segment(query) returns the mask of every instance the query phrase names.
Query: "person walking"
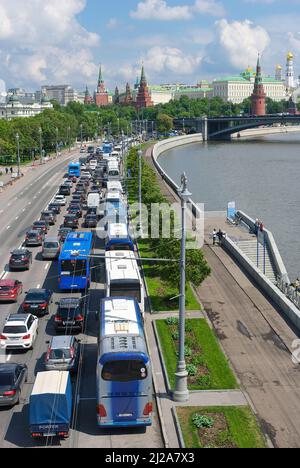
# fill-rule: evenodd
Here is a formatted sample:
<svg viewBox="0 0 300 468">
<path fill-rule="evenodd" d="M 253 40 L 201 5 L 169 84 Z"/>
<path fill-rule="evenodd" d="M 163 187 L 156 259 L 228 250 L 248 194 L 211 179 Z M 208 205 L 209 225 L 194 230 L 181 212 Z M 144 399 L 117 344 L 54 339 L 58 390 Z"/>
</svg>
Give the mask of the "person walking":
<svg viewBox="0 0 300 468">
<path fill-rule="evenodd" d="M 5 171 L 6 171 L 6 175 L 8 175 L 9 171 L 9 170 L 6 166 Z"/>
<path fill-rule="evenodd" d="M 213 240 L 213 244 L 215 247 L 217 240 L 217 231 L 218 230 L 214 229 L 212 234 Z"/>
<path fill-rule="evenodd" d="M 222 243 L 222 240 L 224 236 L 224 234 L 222 230 L 220 229 L 217 234 L 218 239 L 219 241 L 219 245 L 223 244 Z"/>
<path fill-rule="evenodd" d="M 13 168 L 11 166 L 10 171 L 12 175 L 13 173 Z"/>
</svg>

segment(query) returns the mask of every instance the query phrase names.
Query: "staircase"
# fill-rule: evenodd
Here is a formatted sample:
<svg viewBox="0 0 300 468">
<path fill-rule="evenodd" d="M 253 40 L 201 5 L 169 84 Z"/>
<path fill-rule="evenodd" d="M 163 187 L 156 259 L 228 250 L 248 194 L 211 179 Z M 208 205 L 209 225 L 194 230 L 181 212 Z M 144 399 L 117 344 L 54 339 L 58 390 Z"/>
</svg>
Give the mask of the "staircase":
<svg viewBox="0 0 300 468">
<path fill-rule="evenodd" d="M 257 238 L 250 240 L 236 241 L 236 244 L 239 248 L 250 260 L 257 268 Z M 269 253 L 268 247 L 266 247 L 265 262 L 265 275 L 273 284 L 277 284 L 277 275 L 275 266 Z M 263 245 L 259 244 L 259 251 L 258 256 L 259 258 L 258 267 L 261 272 L 264 273 L 264 250 Z"/>
</svg>

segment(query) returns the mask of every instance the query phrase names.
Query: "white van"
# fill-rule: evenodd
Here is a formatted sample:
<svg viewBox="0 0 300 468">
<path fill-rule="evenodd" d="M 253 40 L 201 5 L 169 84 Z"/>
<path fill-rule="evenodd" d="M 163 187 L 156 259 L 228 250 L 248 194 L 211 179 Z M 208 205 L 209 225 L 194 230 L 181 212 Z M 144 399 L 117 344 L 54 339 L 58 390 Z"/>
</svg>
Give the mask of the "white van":
<svg viewBox="0 0 300 468">
<path fill-rule="evenodd" d="M 87 204 L 88 208 L 96 208 L 98 209 L 100 205 L 101 197 L 99 193 L 90 193 L 88 196 Z"/>
</svg>

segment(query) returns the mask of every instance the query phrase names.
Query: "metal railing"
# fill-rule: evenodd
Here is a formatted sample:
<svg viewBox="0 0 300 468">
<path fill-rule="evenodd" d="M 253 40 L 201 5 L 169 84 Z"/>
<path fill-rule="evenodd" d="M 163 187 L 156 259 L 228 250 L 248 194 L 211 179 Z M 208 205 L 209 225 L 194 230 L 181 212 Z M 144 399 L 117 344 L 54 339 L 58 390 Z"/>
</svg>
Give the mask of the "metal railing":
<svg viewBox="0 0 300 468">
<path fill-rule="evenodd" d="M 287 283 L 279 276 L 277 279 L 277 286 L 284 295 L 300 310 L 300 290 L 298 290 L 293 286 L 291 284 Z"/>
</svg>

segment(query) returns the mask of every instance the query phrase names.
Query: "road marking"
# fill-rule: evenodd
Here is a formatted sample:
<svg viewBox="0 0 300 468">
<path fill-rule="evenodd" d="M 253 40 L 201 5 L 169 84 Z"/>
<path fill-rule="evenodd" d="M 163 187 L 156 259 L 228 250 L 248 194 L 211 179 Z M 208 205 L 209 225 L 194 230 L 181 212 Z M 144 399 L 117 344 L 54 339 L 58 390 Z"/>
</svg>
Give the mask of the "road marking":
<svg viewBox="0 0 300 468">
<path fill-rule="evenodd" d="M 32 205 L 31 201 L 30 203 L 29 201 L 28 205 Z"/>
<path fill-rule="evenodd" d="M 6 230 L 7 229 L 8 231 L 11 227 L 12 226 L 7 226 Z"/>
<path fill-rule="evenodd" d="M 17 220 L 19 219 L 19 216 L 18 216 L 14 219 Z"/>
<path fill-rule="evenodd" d="M 6 359 L 6 362 L 9 362 L 12 356 L 13 355 L 9 354 Z"/>
<path fill-rule="evenodd" d="M 11 203 L 8 203 L 9 208 L 11 205 Z"/>
<path fill-rule="evenodd" d="M 26 210 L 25 207 L 22 211 L 23 212 L 27 211 Z"/>
<path fill-rule="evenodd" d="M 41 285 L 39 283 L 37 286 L 37 289 L 40 289 Z"/>
<path fill-rule="evenodd" d="M 1 214 L 5 211 L 3 210 L 1 210 L 0 213 Z"/>
<path fill-rule="evenodd" d="M 45 266 L 45 269 L 46 271 L 49 267 L 49 263 Z"/>
</svg>

